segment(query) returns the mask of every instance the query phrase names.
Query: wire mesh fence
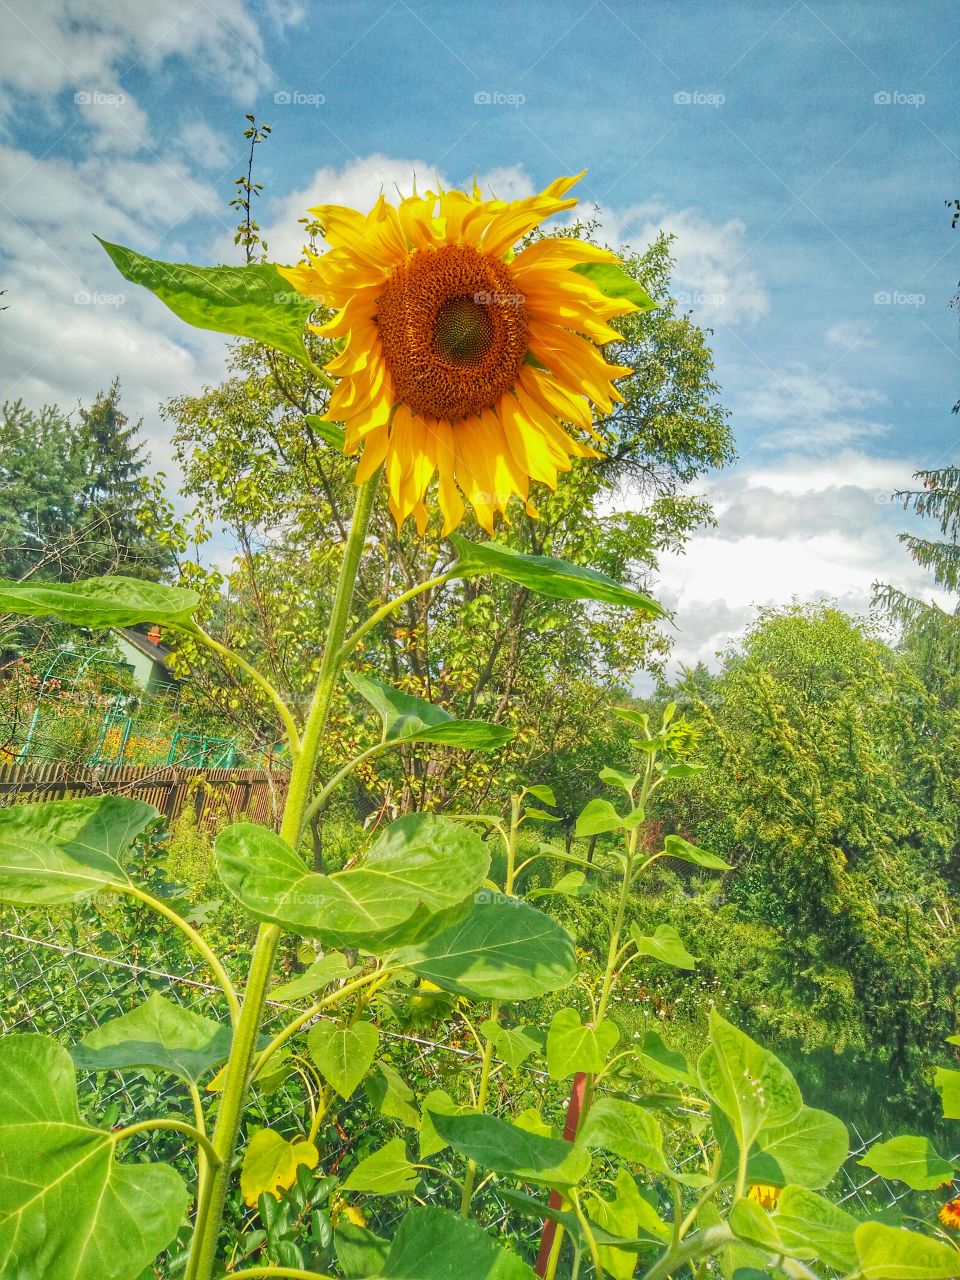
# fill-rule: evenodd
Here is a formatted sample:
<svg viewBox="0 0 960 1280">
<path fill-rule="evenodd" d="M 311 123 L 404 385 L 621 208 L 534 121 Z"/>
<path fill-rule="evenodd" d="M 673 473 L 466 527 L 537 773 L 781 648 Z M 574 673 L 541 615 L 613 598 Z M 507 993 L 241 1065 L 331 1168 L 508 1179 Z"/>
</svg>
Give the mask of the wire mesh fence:
<svg viewBox="0 0 960 1280">
<path fill-rule="evenodd" d="M 212 984 L 202 961 L 191 951 L 177 952 L 174 973 L 165 935 L 141 938 L 135 946 L 119 949 L 116 935 L 89 906 L 44 913 L 7 908 L 0 912 L 0 1033 L 38 1032 L 56 1037 L 68 1050 L 92 1029 L 130 1011 L 157 991 L 188 1009 L 227 1018 L 221 990 Z M 145 1070 L 79 1075 L 81 1110 L 98 1126 L 128 1125 L 155 1114 L 182 1114 L 189 1119 L 191 1103 L 186 1088 L 170 1076 Z M 450 1039 L 440 1040 L 410 1031 L 381 1029 L 384 1049 L 408 1079 L 416 1079 L 424 1094 L 434 1088 L 451 1089 L 478 1061 L 477 1049 L 455 1035 L 456 1022 Z M 894 1211 L 915 1194 L 860 1167 L 856 1161 L 882 1134 L 864 1134 L 851 1127 L 852 1150 L 833 1187 L 831 1198 L 861 1217 Z M 389 1127 L 361 1090 L 322 1131 L 322 1172 L 333 1175 L 388 1135 Z M 293 1073 L 271 1090 L 254 1090 L 245 1121 L 248 1132 L 266 1125 L 290 1136 L 307 1132 L 311 1114 L 310 1082 Z M 526 1063 L 521 1071 L 501 1075 L 492 1096 L 504 1114 L 516 1114 L 529 1106 L 555 1117 L 561 1115 L 565 1089 Z M 485 1225 L 497 1233 L 509 1231 L 512 1242 L 532 1259 L 536 1252 L 539 1224 L 519 1219 L 500 1196 L 494 1181 L 486 1188 L 483 1205 Z M 188 1175 L 193 1173 L 191 1153 L 175 1134 L 145 1134 L 130 1144 L 139 1157 L 168 1160 Z M 378 1200 L 368 1225 L 388 1236 L 406 1208 L 399 1197 Z M 423 1193 L 437 1203 L 456 1208 L 451 1185 L 425 1172 Z M 259 1212 L 237 1204 L 236 1234 L 251 1230 Z M 676 1149 L 673 1154 L 678 1166 L 701 1159 L 699 1151 Z M 282 1026 L 278 1006 L 269 1010 L 265 1030 Z"/>
</svg>

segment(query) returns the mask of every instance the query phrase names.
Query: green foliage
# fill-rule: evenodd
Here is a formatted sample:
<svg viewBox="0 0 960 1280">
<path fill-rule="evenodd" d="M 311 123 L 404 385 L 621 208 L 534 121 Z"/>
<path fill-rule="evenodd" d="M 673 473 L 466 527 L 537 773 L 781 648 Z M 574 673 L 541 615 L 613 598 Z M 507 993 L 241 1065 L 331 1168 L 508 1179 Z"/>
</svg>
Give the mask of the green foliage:
<svg viewBox="0 0 960 1280">
<path fill-rule="evenodd" d="M 119 1135 L 86 1125 L 78 1110 L 74 1070 L 68 1054 L 51 1039 L 34 1035 L 12 1035 L 0 1039 L 0 1272 L 6 1275 L 56 1275 L 71 1280 L 136 1280 L 144 1267 L 174 1238 L 188 1200 L 181 1176 L 167 1165 L 119 1163 L 114 1156 Z"/>
<path fill-rule="evenodd" d="M 34 413 L 20 401 L 4 404 L 0 416 L 0 579 L 55 581 L 113 573 L 129 573 L 153 579 L 167 566 L 168 558 L 161 545 L 141 529 L 136 517 L 145 465 L 139 423 L 131 426 L 121 410 L 119 382 L 114 382 L 107 393 L 100 393 L 91 406 L 79 408 L 76 421 L 51 404 Z"/>
<path fill-rule="evenodd" d="M 249 823 L 234 824 L 219 835 L 215 847 L 218 869 L 227 890 L 253 915 L 338 947 L 357 947 L 377 953 L 436 934 L 451 920 L 463 916 L 469 908 L 467 899 L 482 881 L 490 861 L 481 841 L 466 827 L 431 815 L 410 815 L 392 824 L 371 848 L 361 867 L 326 876 L 310 872 L 293 848 L 263 826 Z"/>
<path fill-rule="evenodd" d="M 520 901 L 487 901 L 492 895 L 482 889 L 466 918 L 420 945 L 401 950 L 394 959 L 443 989 L 479 998 L 511 1000 L 526 999 L 567 986 L 576 972 L 572 941 L 566 932 L 547 915 Z"/>
<path fill-rule="evenodd" d="M 295 292 L 273 264 L 259 263 L 238 267 L 199 268 L 188 264 L 167 263 L 149 258 L 130 249 L 101 240 L 101 244 L 123 277 L 150 290 L 180 318 L 197 327 L 261 341 L 310 366 L 302 332 L 316 305 Z"/>
<path fill-rule="evenodd" d="M 108 1021 L 89 1033 L 72 1052 L 73 1061 L 78 1068 L 95 1071 L 112 1069 L 149 1068 L 170 1072 L 194 1084 L 229 1057 L 231 1038 L 229 1028 L 220 1023 L 174 1004 L 155 991 L 146 1002 L 129 1013 Z"/>
<path fill-rule="evenodd" d="M 156 808 L 137 800 L 109 796 L 23 805 L 0 810 L 0 901 L 26 905 L 37 904 L 52 905 L 78 901 L 111 886 L 125 886 L 131 883 L 129 867 L 133 857 L 132 843 L 158 815 Z"/>
<path fill-rule="evenodd" d="M 956 1022 L 955 992 L 960 980 L 952 897 L 957 888 L 952 858 L 960 816 L 957 766 L 960 723 L 953 705 L 920 681 L 909 658 L 891 652 L 862 625 L 825 606 L 765 612 L 718 677 L 684 687 L 692 721 L 704 732 L 701 758 L 710 768 L 678 783 L 654 814 L 670 828 L 697 831 L 710 848 L 738 868 L 725 884 L 727 926 L 740 926 L 714 953 L 713 963 L 753 933 L 755 942 L 738 961 L 745 978 L 734 981 L 738 963 L 730 953 L 730 986 L 739 988 L 738 1007 L 758 1028 L 775 1027 L 785 1052 L 823 1050 L 822 1068 L 808 1061 L 811 1082 L 823 1070 L 823 1095 L 837 1105 L 837 1090 L 854 1090 L 869 1080 L 870 1060 L 884 1062 L 870 1106 L 875 1116 L 890 1115 L 891 1078 L 912 1107 L 930 1107 L 922 1072 Z M 864 1076 L 828 1062 L 831 1054 L 850 1050 L 863 1054 Z M 769 995 L 751 995 L 755 969 Z"/>
</svg>

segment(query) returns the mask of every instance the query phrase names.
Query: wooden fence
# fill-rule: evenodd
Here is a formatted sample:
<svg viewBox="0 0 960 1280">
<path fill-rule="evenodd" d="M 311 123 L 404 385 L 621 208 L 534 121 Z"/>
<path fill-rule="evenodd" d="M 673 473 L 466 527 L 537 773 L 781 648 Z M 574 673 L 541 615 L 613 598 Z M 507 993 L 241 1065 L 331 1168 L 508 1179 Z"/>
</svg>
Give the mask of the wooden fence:
<svg viewBox="0 0 960 1280">
<path fill-rule="evenodd" d="M 166 767 L 122 765 L 84 768 L 62 762 L 35 762 L 22 764 L 0 764 L 0 808 L 14 804 L 53 800 L 86 795 L 115 794 L 132 796 L 155 805 L 169 822 L 177 818 L 188 803 L 193 804 L 199 821 L 219 825 L 232 821 L 247 820 L 275 826 L 282 810 L 289 778 L 287 771 L 271 773 L 250 769 L 182 769 Z"/>
</svg>

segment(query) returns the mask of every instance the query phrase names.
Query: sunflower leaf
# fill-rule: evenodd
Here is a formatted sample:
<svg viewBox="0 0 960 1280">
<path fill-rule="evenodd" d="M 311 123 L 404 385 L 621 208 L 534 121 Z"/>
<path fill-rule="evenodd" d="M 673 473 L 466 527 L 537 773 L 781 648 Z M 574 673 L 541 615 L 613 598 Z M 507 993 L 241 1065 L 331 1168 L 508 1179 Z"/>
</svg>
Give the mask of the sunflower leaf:
<svg viewBox="0 0 960 1280">
<path fill-rule="evenodd" d="M 570 269 L 589 279 L 604 296 L 617 299 L 621 298 L 633 303 L 639 311 L 653 310 L 659 305 L 622 267 L 614 263 L 598 262 L 585 262 L 577 264 Z"/>
<path fill-rule="evenodd" d="M 79 1112 L 74 1067 L 68 1052 L 52 1039 L 36 1034 L 12 1034 L 0 1040 L 0 1272 L 4 1276 L 57 1277 L 61 1280 L 135 1280 L 176 1235 L 189 1198 L 181 1175 L 167 1164 L 117 1161 L 115 1134 L 88 1126 Z"/>
<path fill-rule="evenodd" d="M 556 599 L 590 599 L 610 604 L 638 609 L 653 617 L 665 617 L 665 610 L 646 594 L 622 585 L 606 575 L 589 568 L 551 557 L 527 555 L 493 541 L 475 543 L 457 534 L 450 534 L 450 540 L 457 554 L 457 561 L 451 572 L 456 577 L 471 577 L 483 574 L 494 574 L 540 594 Z"/>
<path fill-rule="evenodd" d="M 103 576 L 67 583 L 47 583 L 0 581 L 0 612 L 32 617 L 55 616 L 76 626 L 93 628 L 124 627 L 145 623 L 162 623 L 188 629 L 191 625 L 191 616 L 200 603 L 200 596 L 192 590 L 121 576 Z"/>
<path fill-rule="evenodd" d="M 515 736 L 512 729 L 482 721 L 458 720 L 441 708 L 425 700 L 402 692 L 374 678 L 357 672 L 348 671 L 344 674 L 357 691 L 377 712 L 383 724 L 384 742 L 424 742 L 464 749 L 496 749 Z"/>
<path fill-rule="evenodd" d="M 338 452 L 343 453 L 345 445 L 345 431 L 334 424 L 328 422 L 316 415 L 306 414 L 305 419 L 313 431 L 317 435 Z"/>
<path fill-rule="evenodd" d="M 193 326 L 235 336 L 252 338 L 280 350 L 309 368 L 311 363 L 302 338 L 306 324 L 317 303 L 298 294 L 271 263 L 257 263 L 239 267 L 197 267 L 193 265 L 162 262 L 96 237 L 124 279 L 147 288 L 181 319 Z"/>
</svg>

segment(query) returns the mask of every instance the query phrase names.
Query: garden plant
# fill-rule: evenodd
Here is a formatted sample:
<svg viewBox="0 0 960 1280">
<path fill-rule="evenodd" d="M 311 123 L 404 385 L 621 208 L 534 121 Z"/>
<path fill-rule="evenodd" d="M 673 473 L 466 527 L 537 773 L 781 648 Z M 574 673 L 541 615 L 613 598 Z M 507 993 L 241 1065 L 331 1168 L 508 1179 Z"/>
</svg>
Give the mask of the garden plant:
<svg viewBox="0 0 960 1280">
<path fill-rule="evenodd" d="M 697 962 L 668 920 L 649 933 L 626 926 L 628 904 L 661 858 L 723 873 L 727 864 L 677 833 L 653 843 L 647 812 L 657 790 L 696 771 L 690 728 L 670 704 L 659 722 L 623 707 L 640 770 L 610 760 L 577 823 L 577 835 L 601 838 L 593 863 L 543 840 L 531 854 L 519 835 L 550 821 L 555 793 L 539 784 L 516 790 L 508 813 L 409 813 L 388 825 L 339 872 L 316 872 L 301 853 L 305 829 L 345 778 L 374 755 L 418 743 L 496 752 L 511 730 L 479 720 L 464 720 L 354 668 L 363 638 L 404 603 L 436 585 L 490 574 L 542 595 L 663 614 L 650 597 L 586 567 L 510 549 L 491 539 L 514 497 L 533 511 L 530 483 L 553 485 L 574 458 L 591 457 L 592 404 L 609 413 L 623 372 L 597 349 L 617 342 L 616 317 L 653 304 L 610 253 L 572 235 L 532 236 L 541 221 L 573 206 L 567 177 L 537 196 L 506 203 L 459 191 L 424 192 L 364 213 L 329 205 L 311 211 L 331 248 L 300 266 L 197 267 L 162 263 L 111 243 L 104 246 L 126 279 L 146 286 L 188 323 L 266 343 L 302 362 L 331 389 L 326 415 L 311 426 L 331 447 L 358 458 L 354 517 L 339 552 L 339 575 L 311 702 L 291 707 L 254 663 L 227 651 L 194 620 L 200 596 L 187 589 L 124 577 L 0 585 L 0 611 L 94 628 L 157 623 L 232 662 L 271 702 L 285 733 L 293 769 L 280 830 L 243 822 L 222 830 L 214 848 L 220 881 L 258 929 L 242 986 L 196 927 L 137 880 L 137 844 L 157 815 L 149 805 L 117 795 L 24 805 L 0 812 L 0 901 L 36 909 L 116 892 L 156 911 L 198 951 L 223 994 L 207 1018 L 158 994 L 67 1048 L 47 1036 L 15 1034 L 0 1039 L 0 1275 L 18 1280 L 139 1280 L 190 1222 L 186 1280 L 239 1277 L 519 1280 L 530 1276 L 761 1277 L 935 1280 L 960 1275 L 960 1252 L 938 1228 L 858 1219 L 832 1201 L 829 1189 L 850 1148 L 843 1122 L 806 1104 L 785 1064 L 715 1012 L 699 1059 L 689 1062 L 653 1032 L 625 1044 L 610 1011 L 627 974 L 654 962 L 689 971 Z M 383 1055 L 377 1002 L 394 991 L 451 997 L 476 1049 L 476 1072 L 465 1100 L 436 1089 L 418 1099 Z M 359 621 L 351 609 L 371 513 L 382 489 L 398 526 L 411 517 L 422 534 L 437 507 L 453 559 Z M 185 1084 L 193 1114 L 148 1116 L 116 1130 L 80 1116 L 76 1072 L 141 1068 L 170 1073 Z M 233 1266 L 224 1255 L 224 1210 L 235 1184 L 267 1220 L 282 1195 L 337 1207 L 290 1242 L 289 1261 Z M 384 1109 L 411 1130 L 328 1178 L 320 1126 L 372 1078 Z M 577 896 L 589 880 L 602 879 L 612 904 L 605 962 L 596 981 L 580 980 L 573 938 L 535 902 L 551 893 Z M 247 1131 L 244 1110 L 273 1067 L 293 1052 L 316 1085 L 307 1132 Z M 381 721 L 381 739 L 327 779 L 315 776 L 333 699 L 343 680 Z M 955 1167 L 923 1138 L 895 1137 L 867 1153 L 866 1166 L 921 1191 L 952 1181 Z M 498 1075 L 539 1069 L 569 1096 L 563 1130 L 529 1108 L 509 1116 L 491 1105 Z M 194 1187 L 172 1165 L 130 1158 L 128 1140 L 155 1129 L 184 1136 L 197 1152 Z M 498 1240 L 485 1229 L 485 1190 L 494 1186 L 516 1222 L 538 1224 L 539 1253 L 507 1231 Z M 285 934 L 312 942 L 317 956 L 303 974 L 275 986 L 276 955 Z M 361 1210 L 383 1196 L 411 1203 L 389 1239 L 374 1233 Z M 301 335 L 319 306 L 335 311 L 317 330 L 337 348 L 325 371 L 314 367 Z M 544 1028 L 524 1018 L 524 1002 L 569 991 Z M 960 1118 L 960 1072 L 937 1070 L 946 1117 Z M 457 534 L 467 499 L 491 541 L 473 542 Z M 529 875 L 537 864 L 564 868 L 546 889 Z M 419 1190 L 428 1173 L 446 1189 L 428 1205 Z M 268 1000 L 285 1018 L 263 1030 Z"/>
</svg>

